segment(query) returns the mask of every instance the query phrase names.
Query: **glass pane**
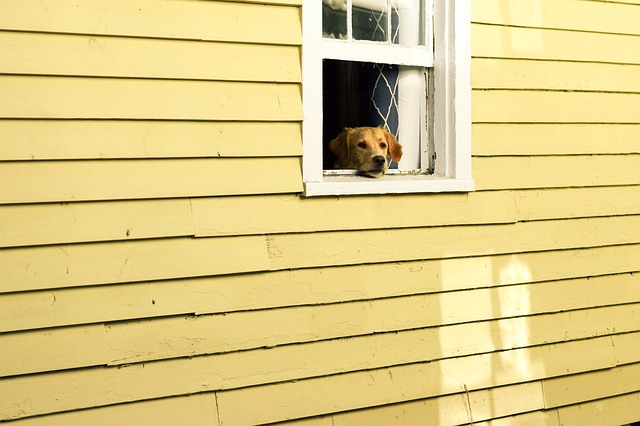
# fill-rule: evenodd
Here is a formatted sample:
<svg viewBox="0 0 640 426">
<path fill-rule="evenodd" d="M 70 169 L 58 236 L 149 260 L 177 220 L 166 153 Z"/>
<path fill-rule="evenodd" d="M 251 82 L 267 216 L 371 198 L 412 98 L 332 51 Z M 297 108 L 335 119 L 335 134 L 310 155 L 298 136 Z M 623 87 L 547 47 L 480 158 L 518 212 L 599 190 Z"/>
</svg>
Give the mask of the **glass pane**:
<svg viewBox="0 0 640 426">
<path fill-rule="evenodd" d="M 377 41 L 389 41 L 388 1 L 386 0 L 354 0 L 352 8 L 353 32 L 353 37 L 358 40 Z"/>
<path fill-rule="evenodd" d="M 398 44 L 409 46 L 414 46 L 425 45 L 425 0 L 391 0 L 392 30 L 392 42 Z"/>
<path fill-rule="evenodd" d="M 412 170 L 421 170 L 421 151 L 426 133 L 426 94 L 424 69 L 394 65 L 334 60 L 324 60 L 323 65 L 323 161 L 325 170 L 332 170 L 336 159 L 329 148 L 329 143 L 346 127 L 381 126 L 388 130 L 402 146 L 403 154 L 399 163 L 390 162 L 389 169 Z"/>
<path fill-rule="evenodd" d="M 323 37 L 326 38 L 347 39 L 347 11 L 346 0 L 323 0 L 322 8 Z"/>
</svg>

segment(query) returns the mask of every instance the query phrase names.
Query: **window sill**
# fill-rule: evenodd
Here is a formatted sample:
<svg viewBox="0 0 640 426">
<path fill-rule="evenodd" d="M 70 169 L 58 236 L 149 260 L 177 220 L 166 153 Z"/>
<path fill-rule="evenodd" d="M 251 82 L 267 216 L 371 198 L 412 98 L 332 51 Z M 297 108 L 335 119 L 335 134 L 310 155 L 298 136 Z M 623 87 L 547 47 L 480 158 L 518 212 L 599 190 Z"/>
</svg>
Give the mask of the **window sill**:
<svg viewBox="0 0 640 426">
<path fill-rule="evenodd" d="M 386 175 L 380 178 L 370 178 L 358 176 L 324 176 L 321 182 L 305 182 L 305 189 L 304 196 L 308 197 L 319 196 L 353 195 L 388 194 L 430 193 L 453 192 L 470 192 L 474 190 L 474 179 L 459 179 L 420 175 Z"/>
</svg>

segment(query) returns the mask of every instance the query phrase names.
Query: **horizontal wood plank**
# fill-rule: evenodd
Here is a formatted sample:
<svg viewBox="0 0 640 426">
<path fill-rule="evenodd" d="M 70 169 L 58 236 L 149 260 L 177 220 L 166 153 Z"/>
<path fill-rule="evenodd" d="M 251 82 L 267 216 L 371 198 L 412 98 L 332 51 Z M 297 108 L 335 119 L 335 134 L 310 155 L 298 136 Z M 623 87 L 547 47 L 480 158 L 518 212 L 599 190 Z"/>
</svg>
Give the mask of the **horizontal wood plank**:
<svg viewBox="0 0 640 426">
<path fill-rule="evenodd" d="M 63 0 L 50 1 L 45 6 L 39 0 L 6 0 L 0 4 L 0 29 L 24 31 L 124 36 L 243 42 L 251 43 L 301 44 L 301 25 L 300 12 L 297 1 L 286 1 L 282 2 L 264 1 L 254 4 L 234 2 L 208 1 L 134 0 L 106 5 L 100 0 L 88 0 L 76 5 Z M 265 6 L 266 3 L 290 3 L 295 6 Z"/>
<path fill-rule="evenodd" d="M 0 251 L 0 268 L 4 273 L 1 292 L 35 290 L 160 279 L 180 278 L 257 271 L 417 260 L 435 259 L 608 246 L 612 245 L 637 244 L 640 240 L 640 216 L 622 216 L 620 217 L 526 222 L 512 225 L 495 225 L 377 230 L 273 235 L 190 239 L 180 238 L 173 239 L 7 249 Z M 214 262 L 202 250 L 221 255 L 228 244 L 231 249 L 222 259 Z M 241 250 L 244 245 L 248 251 L 245 256 L 233 250 Z M 452 231 L 457 237 L 452 240 Z M 252 251 L 260 256 L 251 256 Z M 159 258 L 166 259 L 165 264 Z"/>
<path fill-rule="evenodd" d="M 0 104 L 0 118 L 114 119 L 218 120 L 279 121 L 298 121 L 302 119 L 301 93 L 298 84 L 255 83 L 160 80 L 24 76 L 0 76 L 0 98 L 13 101 Z"/>
<path fill-rule="evenodd" d="M 472 56 L 477 57 L 523 59 L 540 59 L 547 60 L 593 62 L 628 64 L 640 65 L 640 52 L 638 45 L 637 36 L 546 29 L 514 27 L 478 24 L 472 24 L 471 36 L 472 50 Z"/>
<path fill-rule="evenodd" d="M 312 234 L 291 234 L 267 236 L 271 263 L 274 268 L 303 267 L 365 263 L 400 260 L 431 259 L 558 249 L 637 243 L 640 239 L 640 215 L 614 218 L 601 218 L 519 223 L 514 225 L 492 225 L 459 227 L 425 228 L 363 231 L 358 233 L 336 232 Z M 452 230 L 457 235 L 457 240 L 452 240 Z"/>
<path fill-rule="evenodd" d="M 0 419 L 7 419 L 170 396 L 184 395 L 219 389 L 245 388 L 218 394 L 218 405 L 223 422 L 237 424 L 268 422 L 348 410 L 431 397 L 447 393 L 457 393 L 491 387 L 539 380 L 544 377 L 572 374 L 614 366 L 612 339 L 608 336 L 594 339 L 422 363 L 342 374 L 284 383 L 304 377 L 315 377 L 351 371 L 383 362 L 381 348 L 375 346 L 367 348 L 357 357 L 350 341 L 333 341 L 204 357 L 184 358 L 175 360 L 118 367 L 66 371 L 53 375 L 28 375 L 0 381 Z M 411 352 L 399 351 L 392 344 L 383 351 L 394 360 Z M 434 345 L 422 344 L 411 349 L 422 350 Z M 342 343 L 344 349 L 336 349 L 334 342 Z M 251 386 L 265 383 L 277 383 L 270 386 Z M 365 385 L 369 392 L 358 392 Z M 442 381 L 430 380 L 434 377 L 443 377 Z M 246 400 L 255 401 L 249 407 Z M 296 404 L 286 403 L 294 398 Z M 323 398 L 309 398 L 312 394 Z"/>
<path fill-rule="evenodd" d="M 33 162 L 10 162 L 0 163 L 0 204 L 130 199 L 188 197 L 262 193 L 297 192 L 303 190 L 299 158 L 286 158 L 252 159 L 207 159 L 78 161 Z"/>
<path fill-rule="evenodd" d="M 558 345 L 543 346 L 529 349 L 523 352 L 509 351 L 504 353 L 452 359 L 424 364 L 417 364 L 272 385 L 254 387 L 218 393 L 218 400 L 221 425 L 272 422 L 288 418 L 303 417 L 410 400 L 441 394 L 535 380 L 547 375 L 568 374 L 594 368 L 611 366 L 611 341 L 605 338 Z M 514 368 L 513 364 L 521 356 L 522 369 Z M 247 400 L 255 401 L 255 405 L 246 405 Z M 554 365 L 559 358 L 564 361 Z M 432 379 L 441 376 L 441 381 Z M 578 352 L 569 352 L 570 348 Z"/>
<path fill-rule="evenodd" d="M 245 350 L 379 333 L 384 333 L 462 323 L 462 325 L 436 330 L 441 344 L 405 362 L 430 361 L 455 355 L 468 355 L 592 337 L 640 330 L 640 326 L 634 319 L 640 312 L 637 304 L 597 309 L 592 307 L 630 303 L 639 300 L 640 290 L 634 289 L 634 280 L 625 276 L 612 279 L 581 280 L 489 289 L 365 302 L 211 316 L 171 318 L 103 326 L 97 325 L 41 331 L 0 334 L 0 377 L 101 365 L 117 365 Z M 406 342 L 400 338 L 391 346 L 407 348 L 420 345 L 436 337 L 432 329 L 408 335 Z M 574 309 L 584 310 L 552 315 L 539 315 Z M 37 348 L 46 348 L 48 356 L 43 358 Z M 479 322 L 518 316 L 494 323 Z M 638 343 L 633 341 L 623 341 L 614 336 L 615 343 Z"/>
<path fill-rule="evenodd" d="M 518 220 L 560 219 L 564 218 L 598 216 L 634 214 L 640 210 L 640 185 L 634 186 L 612 187 L 573 188 L 556 190 L 531 190 L 514 192 Z"/>
<path fill-rule="evenodd" d="M 454 224 L 505 223 L 513 222 L 515 214 L 511 193 L 481 193 L 436 195 L 428 197 L 417 195 L 386 197 L 313 198 L 305 199 L 295 196 L 269 196 L 202 198 L 192 200 L 196 236 L 203 236 L 324 231 L 393 228 L 427 226 L 441 226 Z M 287 217 L 286 223 L 282 221 L 282 217 Z"/>
<path fill-rule="evenodd" d="M 291 122 L 198 122 L 188 121 L 54 120 L 0 120 L 0 160 L 53 160 L 159 158 L 246 157 L 302 156 L 301 123 Z"/>
<path fill-rule="evenodd" d="M 640 211 L 640 186 L 622 186 L 618 187 L 595 187 L 471 193 L 467 195 L 452 194 L 429 197 L 401 196 L 390 198 L 300 199 L 294 195 L 225 197 L 185 199 L 33 204 L 8 205 L 0 206 L 0 246 L 7 247 L 139 239 L 194 235 L 201 236 L 221 236 L 342 230 L 381 229 L 407 227 L 507 223 L 517 221 L 627 215 Z M 330 222 L 326 220 L 327 213 L 333 218 Z M 288 220 L 284 223 L 280 218 L 285 216 Z"/>
<path fill-rule="evenodd" d="M 269 269 L 269 259 L 264 237 L 249 236 L 212 239 L 199 239 L 181 238 L 158 240 L 145 240 L 130 242 L 48 246 L 36 248 L 6 249 L 0 251 L 0 270 L 4 271 L 0 288 L 2 292 L 41 288 L 51 288 L 104 283 L 102 284 L 168 278 L 172 276 L 190 277 L 244 272 Z"/>
<path fill-rule="evenodd" d="M 601 400 L 565 407 L 558 409 L 560 424 L 586 424 L 590 423 L 597 424 L 631 424 L 638 420 L 640 411 L 640 392 L 608 398 Z"/>
<path fill-rule="evenodd" d="M 405 425 L 419 425 L 424 423 L 426 418 L 432 421 L 438 421 L 442 424 L 467 424 L 527 411 L 532 411 L 543 407 L 540 382 L 533 382 L 519 385 L 508 386 L 487 390 L 474 391 L 463 394 L 448 395 L 429 399 L 389 405 L 368 409 L 335 414 L 328 416 L 332 421 L 329 426 L 367 425 L 372 426 Z M 299 425 L 295 422 L 284 422 L 285 426 L 306 426 L 302 420 Z"/>
<path fill-rule="evenodd" d="M 640 131 L 640 125 L 636 124 L 621 125 L 615 124 L 596 124 L 592 123 L 578 124 L 565 123 L 561 124 L 538 123 L 534 124 L 512 123 L 477 123 L 473 126 L 473 156 L 488 156 L 505 155 L 509 156 L 550 155 L 586 155 L 609 154 L 640 154 L 640 148 L 637 142 Z"/>
<path fill-rule="evenodd" d="M 0 206 L 0 247 L 8 247 L 63 243 L 137 239 L 193 235 L 194 231 L 190 201 L 186 199 L 173 199 L 171 200 L 153 200 L 118 202 L 59 203 L 51 204 L 8 205 Z"/>
<path fill-rule="evenodd" d="M 472 166 L 477 190 L 529 189 L 577 187 L 611 186 L 618 185 L 637 185 L 640 181 L 640 154 L 626 155 L 574 156 L 494 157 L 478 157 L 473 159 Z"/>
<path fill-rule="evenodd" d="M 478 426 L 527 426 L 534 425 L 557 426 L 563 426 L 559 420 L 557 410 L 546 410 L 542 411 L 536 411 L 492 420 L 484 422 L 474 423 Z"/>
<path fill-rule="evenodd" d="M 640 364 L 636 363 L 582 374 L 543 380 L 543 387 L 546 407 L 557 407 L 605 398 L 640 391 Z"/>
<path fill-rule="evenodd" d="M 299 419 L 290 421 L 286 421 L 281 423 L 282 425 L 291 426 L 333 426 L 334 424 L 333 420 L 332 415 L 325 415 L 327 416 L 309 417 L 311 418 Z"/>
<path fill-rule="evenodd" d="M 211 393 L 204 393 L 196 395 L 182 397 L 145 401 L 78 411 L 72 411 L 49 416 L 28 418 L 16 422 L 15 426 L 62 426 L 109 425 L 145 426 L 152 424 L 156 426 L 170 426 L 185 423 L 202 426 L 217 426 L 217 411 L 215 403 L 215 395 Z"/>
<path fill-rule="evenodd" d="M 640 65 L 629 65 L 577 62 L 569 62 L 482 58 L 474 58 L 472 62 L 472 88 L 478 89 L 559 90 L 617 92 L 640 93 L 640 82 L 637 77 L 640 72 Z"/>
<path fill-rule="evenodd" d="M 600 123 L 604 124 L 619 123 L 640 124 L 640 94 L 583 92 L 500 90 L 474 90 L 472 94 L 472 119 L 474 123 Z"/>
<path fill-rule="evenodd" d="M 481 6 L 474 3 L 472 9 L 472 21 L 478 23 L 557 29 L 639 35 L 640 31 L 637 24 L 640 20 L 640 10 L 636 7 L 621 4 L 615 5 L 610 2 L 540 0 L 526 0 L 515 3 L 508 0 L 489 0 L 483 2 Z M 603 19 L 604 15 L 608 19 Z"/>
<path fill-rule="evenodd" d="M 298 46 L 287 46 L 172 40 L 74 35 L 60 35 L 40 33 L 0 32 L 0 74 L 19 74 L 151 78 L 280 82 L 301 82 L 300 52 Z"/>
<path fill-rule="evenodd" d="M 628 245 L 579 250 L 569 250 L 484 257 L 336 267 L 190 279 L 81 288 L 58 289 L 20 293 L 0 294 L 0 331 L 11 331 L 187 314 L 210 314 L 294 306 L 343 302 L 517 284 L 632 272 L 638 272 L 637 255 L 640 245 Z"/>
<path fill-rule="evenodd" d="M 218 236 L 263 233 L 267 234 L 276 233 L 372 229 L 493 223 L 507 223 L 517 220 L 532 220 L 633 214 L 640 211 L 640 186 L 576 188 L 517 191 L 479 192 L 462 195 L 457 194 L 435 195 L 428 198 L 420 196 L 402 196 L 390 198 L 303 199 L 293 196 L 201 198 L 192 200 L 195 225 L 197 236 Z M 279 219 L 286 215 L 286 224 Z M 400 218 L 397 214 L 398 210 L 404 212 Z M 255 207 L 247 210 L 247 203 Z M 264 215 L 265 210 L 273 213 L 269 215 Z M 328 214 L 332 221 L 326 220 Z"/>
<path fill-rule="evenodd" d="M 619 336 L 615 336 L 613 340 L 615 347 L 615 353 L 618 364 L 628 364 L 640 362 L 640 354 L 638 350 L 640 346 L 640 333 L 630 333 L 626 334 L 623 334 Z M 636 322 L 636 328 L 640 330 L 640 322 Z"/>
</svg>

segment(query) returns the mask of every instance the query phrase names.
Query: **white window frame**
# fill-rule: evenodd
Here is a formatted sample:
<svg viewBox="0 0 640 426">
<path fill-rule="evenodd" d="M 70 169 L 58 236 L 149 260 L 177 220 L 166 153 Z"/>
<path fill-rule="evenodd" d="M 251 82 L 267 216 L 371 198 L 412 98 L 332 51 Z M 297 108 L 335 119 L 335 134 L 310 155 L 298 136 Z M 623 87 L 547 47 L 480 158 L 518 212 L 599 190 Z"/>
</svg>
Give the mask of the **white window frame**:
<svg viewBox="0 0 640 426">
<path fill-rule="evenodd" d="M 303 98 L 303 174 L 304 196 L 449 192 L 467 192 L 475 190 L 471 172 L 471 95 L 470 72 L 471 55 L 470 42 L 471 7 L 470 0 L 430 0 L 426 2 L 432 7 L 432 31 L 427 37 L 427 51 L 433 47 L 433 64 L 430 55 L 421 56 L 420 51 L 425 48 L 400 48 L 372 42 L 360 42 L 342 43 L 338 40 L 322 39 L 322 0 L 303 0 L 302 16 L 303 28 L 302 70 L 303 74 L 302 94 Z M 382 64 L 388 55 L 395 55 L 393 62 L 403 65 L 432 67 L 432 98 L 429 105 L 432 117 L 429 123 L 434 157 L 433 174 L 389 174 L 379 178 L 368 178 L 359 176 L 331 175 L 323 173 L 322 59 L 359 60 L 360 46 L 364 49 L 375 44 L 376 60 Z"/>
</svg>

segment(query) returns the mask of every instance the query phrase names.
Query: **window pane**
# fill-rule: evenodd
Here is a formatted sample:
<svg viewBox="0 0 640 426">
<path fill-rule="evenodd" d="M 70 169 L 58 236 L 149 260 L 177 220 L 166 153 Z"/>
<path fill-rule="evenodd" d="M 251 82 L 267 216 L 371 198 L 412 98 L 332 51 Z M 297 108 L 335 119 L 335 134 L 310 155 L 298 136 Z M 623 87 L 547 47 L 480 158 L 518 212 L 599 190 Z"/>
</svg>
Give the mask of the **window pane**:
<svg viewBox="0 0 640 426">
<path fill-rule="evenodd" d="M 425 37 L 425 0 L 391 0 L 392 20 L 392 24 L 395 18 L 395 26 L 392 26 L 395 33 L 391 42 L 407 46 L 418 46 L 426 44 Z"/>
<path fill-rule="evenodd" d="M 352 18 L 353 22 L 353 38 L 360 40 L 388 42 L 409 46 L 425 45 L 424 35 L 425 21 L 425 0 L 353 0 Z"/>
<path fill-rule="evenodd" d="M 322 9 L 323 37 L 326 38 L 347 39 L 347 13 L 346 0 L 323 0 Z"/>
<path fill-rule="evenodd" d="M 426 91 L 424 85 L 425 70 L 420 68 L 349 61 L 325 60 L 323 67 L 323 122 L 324 170 L 332 169 L 335 159 L 328 148 L 329 143 L 344 127 L 382 126 L 389 130 L 397 139 L 403 147 L 404 154 L 400 164 L 392 163 L 390 169 L 413 170 L 425 168 L 421 163 L 422 153 L 425 139 Z"/>
<path fill-rule="evenodd" d="M 387 0 L 354 0 L 352 9 L 353 31 L 353 37 L 358 40 L 379 41 L 389 41 L 389 32 L 393 30 L 389 29 L 388 10 L 389 5 Z"/>
</svg>

